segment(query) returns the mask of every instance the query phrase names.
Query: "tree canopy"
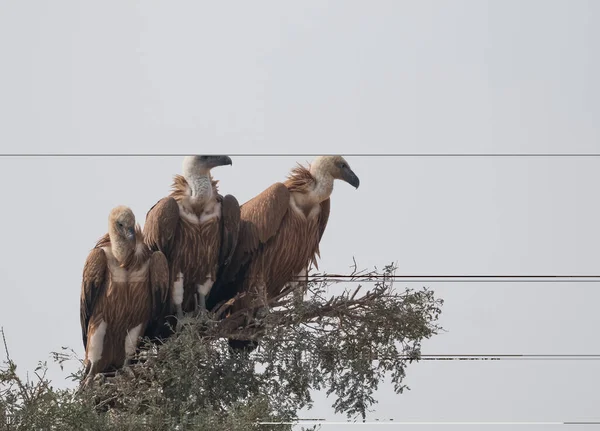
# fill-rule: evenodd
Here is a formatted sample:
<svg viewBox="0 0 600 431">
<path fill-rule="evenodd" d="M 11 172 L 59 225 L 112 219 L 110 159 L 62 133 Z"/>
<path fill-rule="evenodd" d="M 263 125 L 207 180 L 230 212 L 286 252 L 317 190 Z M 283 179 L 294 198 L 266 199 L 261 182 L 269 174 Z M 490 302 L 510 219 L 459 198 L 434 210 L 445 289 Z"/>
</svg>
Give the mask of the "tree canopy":
<svg viewBox="0 0 600 431">
<path fill-rule="evenodd" d="M 396 393 L 401 394 L 407 387 L 404 383 L 407 364 L 420 359 L 422 342 L 442 330 L 437 323 L 443 303 L 430 289 L 397 289 L 394 285 L 395 265 L 388 265 L 380 270 L 354 272 L 347 279 L 337 280 L 324 274 L 312 274 L 306 287 L 307 295 L 297 295 L 292 288 L 271 301 L 268 312 L 252 320 L 248 319 L 246 310 L 232 314 L 223 320 L 200 318 L 189 319 L 158 349 L 149 344 L 144 359 L 111 375 L 99 376 L 90 387 L 77 390 L 56 388 L 46 377 L 47 364 L 41 362 L 32 379 L 20 378 L 5 342 L 7 358 L 0 372 L 0 423 L 4 430 L 115 430 L 170 429 L 203 430 L 292 429 L 292 425 L 265 425 L 260 422 L 290 422 L 297 419 L 299 410 L 312 406 L 311 391 L 325 390 L 336 412 L 346 414 L 348 418 L 364 418 L 376 401 L 375 392 L 382 381 L 390 379 Z M 230 350 L 226 339 L 234 334 L 236 339 L 261 340 L 258 348 L 250 353 Z M 54 359 L 62 365 L 65 361 L 79 360 L 71 349 L 53 353 Z M 69 377 L 79 382 L 83 372 L 81 368 Z"/>
</svg>

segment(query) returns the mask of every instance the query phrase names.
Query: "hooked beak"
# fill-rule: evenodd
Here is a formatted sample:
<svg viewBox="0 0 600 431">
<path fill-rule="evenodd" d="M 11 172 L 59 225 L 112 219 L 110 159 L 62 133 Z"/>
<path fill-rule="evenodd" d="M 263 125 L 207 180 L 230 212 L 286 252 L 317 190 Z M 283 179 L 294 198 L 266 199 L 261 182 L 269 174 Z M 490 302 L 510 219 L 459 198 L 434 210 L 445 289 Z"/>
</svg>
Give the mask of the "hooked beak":
<svg viewBox="0 0 600 431">
<path fill-rule="evenodd" d="M 230 157 L 228 156 L 218 156 L 215 166 L 219 166 L 232 165 L 232 161 Z"/>
<path fill-rule="evenodd" d="M 128 229 L 126 233 L 126 238 L 131 241 L 134 240 L 135 240 L 135 229 L 131 228 L 132 229 Z"/>
<path fill-rule="evenodd" d="M 343 170 L 342 175 L 342 179 L 357 189 L 358 189 L 360 182 L 359 178 L 357 176 L 350 168 L 347 168 Z"/>
</svg>

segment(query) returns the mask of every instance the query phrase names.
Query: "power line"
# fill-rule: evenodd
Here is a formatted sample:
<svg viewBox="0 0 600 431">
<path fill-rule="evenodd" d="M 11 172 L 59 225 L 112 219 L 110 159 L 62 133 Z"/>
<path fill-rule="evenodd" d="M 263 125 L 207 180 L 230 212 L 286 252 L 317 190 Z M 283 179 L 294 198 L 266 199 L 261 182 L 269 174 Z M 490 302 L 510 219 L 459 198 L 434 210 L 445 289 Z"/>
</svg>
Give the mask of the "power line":
<svg viewBox="0 0 600 431">
<path fill-rule="evenodd" d="M 377 355 L 376 353 L 364 352 L 365 353 L 357 352 L 356 357 L 368 357 L 372 361 L 383 360 L 403 360 L 419 362 L 426 361 L 600 361 L 600 354 L 467 354 L 445 355 L 430 355 L 422 354 L 418 357 L 407 355 Z M 278 357 L 284 356 L 295 357 L 297 355 L 302 357 L 311 356 L 311 352 L 307 351 L 302 353 L 278 354 Z M 266 352 L 255 353 L 257 359 L 265 358 L 271 355 Z"/>
<path fill-rule="evenodd" d="M 396 275 L 386 275 L 376 274 L 372 275 L 342 274 L 323 274 L 323 276 L 341 278 L 358 278 L 362 277 L 369 278 L 600 278 L 600 275 L 581 275 L 577 274 L 567 275 L 492 275 L 487 274 L 473 275 Z M 315 277 L 320 275 L 316 274 Z"/>
<path fill-rule="evenodd" d="M 533 354 L 503 354 L 493 355 L 483 354 L 481 355 L 421 355 L 418 361 L 504 361 L 596 361 L 600 360 L 600 355 L 596 354 L 584 354 L 580 355 L 576 354 L 553 355 Z M 404 359 L 409 360 L 412 358 L 408 356 L 401 356 L 397 359 Z"/>
<path fill-rule="evenodd" d="M 564 282 L 573 283 L 595 283 L 600 282 L 600 280 L 500 280 L 496 279 L 492 280 L 452 279 L 445 280 L 435 279 L 419 279 L 417 280 L 392 280 L 395 281 L 400 281 L 408 283 L 410 282 L 429 283 L 566 283 Z M 347 283 L 378 283 L 378 280 L 357 280 L 335 279 L 319 279 L 313 281 L 315 282 Z"/>
<path fill-rule="evenodd" d="M 495 425 L 511 425 L 509 426 L 519 425 L 600 425 L 600 421 L 556 421 L 552 422 L 534 421 L 443 421 L 396 421 L 393 419 L 387 419 L 379 421 L 365 421 L 361 422 L 353 421 L 328 421 L 324 419 L 312 419 L 310 420 L 301 420 L 290 422 L 262 421 L 257 423 L 263 425 L 354 425 L 390 425 L 394 426 L 405 425 Z"/>
<path fill-rule="evenodd" d="M 321 275 L 311 275 L 306 278 L 300 278 L 294 277 L 289 281 L 304 282 L 360 283 L 399 282 L 434 282 L 438 283 L 449 282 L 471 283 L 475 282 L 484 283 L 490 283 L 494 282 L 505 283 L 573 283 L 582 282 L 593 283 L 600 282 L 600 275 L 378 275 L 326 274 Z"/>
<path fill-rule="evenodd" d="M 488 353 L 472 354 L 425 354 L 413 355 L 405 354 L 400 352 L 396 354 L 378 354 L 376 351 L 372 352 L 368 349 L 355 351 L 352 355 L 365 359 L 374 360 L 403 360 L 419 362 L 424 361 L 504 361 L 508 360 L 517 361 L 575 361 L 579 360 L 590 361 L 596 361 L 600 360 L 600 353 L 596 354 L 556 354 L 498 353 L 492 354 Z M 291 352 L 278 352 L 274 354 L 268 351 L 257 350 L 252 354 L 255 360 L 268 360 L 274 357 L 279 358 L 291 358 L 296 359 L 300 358 L 304 360 L 309 361 L 311 357 L 315 355 L 314 351 L 309 349 Z M 137 359 L 143 360 L 149 357 L 154 357 L 157 353 L 146 351 L 138 355 Z"/>
<path fill-rule="evenodd" d="M 554 157 L 552 158 L 600 157 L 600 153 L 368 153 L 347 153 L 340 155 L 351 157 L 399 157 L 408 158 L 412 157 L 427 158 L 491 158 L 495 157 L 510 158 L 519 158 Z M 194 153 L 83 153 L 0 153 L 0 157 L 8 158 L 17 157 L 25 158 L 26 157 L 182 157 Z M 322 155 L 334 155 L 332 154 L 271 153 L 228 153 L 229 156 L 236 157 L 312 157 Z"/>
</svg>

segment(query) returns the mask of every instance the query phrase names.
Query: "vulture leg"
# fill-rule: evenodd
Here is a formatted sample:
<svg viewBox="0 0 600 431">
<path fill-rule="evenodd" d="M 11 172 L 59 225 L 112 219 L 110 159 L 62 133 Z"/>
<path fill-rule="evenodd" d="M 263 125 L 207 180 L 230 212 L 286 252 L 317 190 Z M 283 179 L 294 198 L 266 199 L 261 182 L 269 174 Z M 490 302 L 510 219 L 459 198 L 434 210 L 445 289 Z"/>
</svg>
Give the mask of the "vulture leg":
<svg viewBox="0 0 600 431">
<path fill-rule="evenodd" d="M 198 295 L 199 299 L 198 310 L 202 313 L 206 312 L 206 297 L 204 294 L 200 293 Z"/>
<path fill-rule="evenodd" d="M 87 375 L 86 376 L 83 380 L 80 387 L 80 390 L 84 389 L 90 386 L 92 381 L 93 381 L 93 377 L 94 377 L 92 373 L 88 371 Z"/>
<path fill-rule="evenodd" d="M 87 361 L 85 366 L 84 373 L 84 374 L 86 378 L 90 375 L 91 371 L 91 365 L 92 365 L 90 361 Z"/>
<path fill-rule="evenodd" d="M 142 324 L 140 324 L 135 327 L 128 330 L 125 339 L 125 354 L 124 367 L 129 367 L 132 363 L 132 359 L 135 354 L 137 349 L 142 328 Z"/>
<path fill-rule="evenodd" d="M 89 370 L 86 376 L 83 380 L 78 391 L 79 392 L 88 388 L 93 385 L 94 381 L 101 383 L 105 380 L 103 373 L 99 373 L 92 367 L 89 368 Z"/>
<path fill-rule="evenodd" d="M 194 296 L 195 302 L 195 313 L 196 317 L 201 316 L 203 319 L 207 317 L 207 313 L 208 313 L 206 306 L 206 296 L 199 292 L 196 292 Z"/>
<path fill-rule="evenodd" d="M 202 314 L 200 315 L 205 315 L 207 312 L 206 301 L 206 297 L 210 291 L 214 283 L 212 278 L 208 278 L 203 284 L 197 284 L 196 301 L 196 306 L 195 310 L 197 315 Z"/>
<path fill-rule="evenodd" d="M 78 390 L 79 393 L 84 390 L 91 386 L 92 378 L 88 375 L 82 382 L 79 389 Z"/>
<path fill-rule="evenodd" d="M 177 318 L 180 321 L 184 318 L 182 306 L 184 293 L 184 278 L 182 272 L 179 272 L 176 277 L 175 281 L 173 285 L 172 298 L 176 310 Z"/>
<path fill-rule="evenodd" d="M 135 377 L 135 375 L 133 371 L 130 367 L 127 366 L 122 369 L 123 373 L 127 375 L 127 376 L 131 378 Z"/>
<path fill-rule="evenodd" d="M 176 308 L 177 318 L 180 322 L 182 320 L 184 316 L 182 308 L 182 304 L 176 304 Z"/>
<path fill-rule="evenodd" d="M 306 293 L 307 287 L 307 271 L 305 267 L 296 277 L 295 276 L 296 280 L 291 283 L 291 286 L 293 290 L 293 294 L 294 300 L 297 304 L 301 304 L 303 300 Z"/>
<path fill-rule="evenodd" d="M 269 311 L 269 300 L 268 291 L 265 284 L 259 290 L 259 301 L 260 307 L 257 309 L 256 314 L 257 319 L 261 320 L 265 318 Z"/>
</svg>

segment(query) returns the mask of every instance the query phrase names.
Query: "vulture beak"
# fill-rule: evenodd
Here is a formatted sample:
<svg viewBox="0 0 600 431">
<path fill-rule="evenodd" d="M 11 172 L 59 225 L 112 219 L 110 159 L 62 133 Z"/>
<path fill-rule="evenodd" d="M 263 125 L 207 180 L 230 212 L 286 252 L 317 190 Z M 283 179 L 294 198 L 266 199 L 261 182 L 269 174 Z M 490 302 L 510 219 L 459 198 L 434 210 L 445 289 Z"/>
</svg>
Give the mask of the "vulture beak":
<svg viewBox="0 0 600 431">
<path fill-rule="evenodd" d="M 232 161 L 230 157 L 228 156 L 216 156 L 215 165 L 215 166 L 219 166 L 232 165 Z"/>
<path fill-rule="evenodd" d="M 126 235 L 127 239 L 131 241 L 134 240 L 135 240 L 135 230 L 134 228 L 130 228 L 129 230 L 128 228 Z"/>
<path fill-rule="evenodd" d="M 357 189 L 358 189 L 360 182 L 360 181 L 356 174 L 348 167 L 347 167 L 342 170 L 342 180 L 348 183 Z"/>
</svg>

